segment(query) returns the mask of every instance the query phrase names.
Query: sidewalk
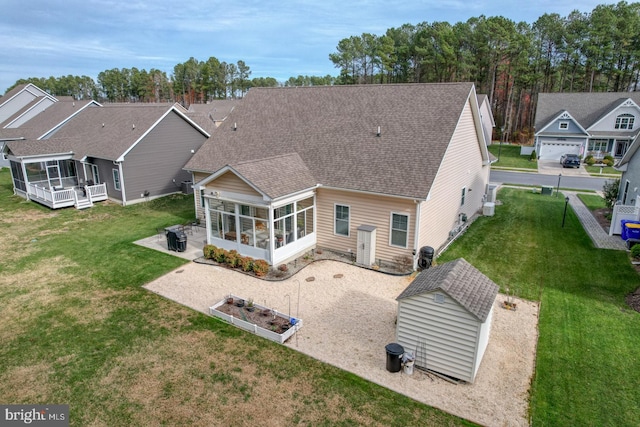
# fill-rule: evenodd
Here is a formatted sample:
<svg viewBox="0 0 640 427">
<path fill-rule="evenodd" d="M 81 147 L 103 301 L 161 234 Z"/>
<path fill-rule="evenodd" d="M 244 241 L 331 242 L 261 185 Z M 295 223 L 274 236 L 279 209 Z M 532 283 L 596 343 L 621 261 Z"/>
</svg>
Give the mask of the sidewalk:
<svg viewBox="0 0 640 427">
<path fill-rule="evenodd" d="M 608 232 L 605 232 L 589 210 L 579 198 L 576 192 L 568 191 L 562 191 L 562 194 L 569 198 L 569 203 L 573 209 L 587 233 L 591 238 L 595 246 L 602 249 L 626 250 L 626 245 L 620 236 L 613 235 L 609 236 Z"/>
</svg>

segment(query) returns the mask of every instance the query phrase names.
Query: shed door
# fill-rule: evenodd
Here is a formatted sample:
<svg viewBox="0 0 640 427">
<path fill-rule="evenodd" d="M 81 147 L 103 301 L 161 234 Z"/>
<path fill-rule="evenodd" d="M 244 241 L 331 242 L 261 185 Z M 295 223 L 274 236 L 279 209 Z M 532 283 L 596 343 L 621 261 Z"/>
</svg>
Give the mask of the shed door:
<svg viewBox="0 0 640 427">
<path fill-rule="evenodd" d="M 356 263 L 369 266 L 375 262 L 376 231 L 376 227 L 367 225 L 363 225 L 358 228 Z"/>
</svg>

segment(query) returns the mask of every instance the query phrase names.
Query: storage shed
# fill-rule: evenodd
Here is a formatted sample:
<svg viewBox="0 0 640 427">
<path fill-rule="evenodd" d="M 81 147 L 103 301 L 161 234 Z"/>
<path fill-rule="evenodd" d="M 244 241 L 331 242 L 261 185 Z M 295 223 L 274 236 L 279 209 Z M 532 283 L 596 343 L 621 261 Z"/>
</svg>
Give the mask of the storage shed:
<svg viewBox="0 0 640 427">
<path fill-rule="evenodd" d="M 487 277 L 462 258 L 422 271 L 405 290 L 398 296 L 397 341 L 407 351 L 414 353 L 416 366 L 440 373 L 458 379 L 473 383 L 489 340 L 493 306 L 499 287 Z"/>
</svg>

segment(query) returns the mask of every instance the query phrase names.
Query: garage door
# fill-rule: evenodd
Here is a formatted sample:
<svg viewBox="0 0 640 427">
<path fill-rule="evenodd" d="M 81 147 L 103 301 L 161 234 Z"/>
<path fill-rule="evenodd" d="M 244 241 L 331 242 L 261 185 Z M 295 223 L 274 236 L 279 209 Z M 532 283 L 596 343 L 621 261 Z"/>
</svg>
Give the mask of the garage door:
<svg viewBox="0 0 640 427">
<path fill-rule="evenodd" d="M 539 157 L 542 160 L 558 160 L 559 162 L 561 156 L 565 154 L 580 154 L 580 148 L 581 144 L 579 143 L 571 144 L 573 143 L 547 142 L 542 141 L 541 145 Z"/>
</svg>

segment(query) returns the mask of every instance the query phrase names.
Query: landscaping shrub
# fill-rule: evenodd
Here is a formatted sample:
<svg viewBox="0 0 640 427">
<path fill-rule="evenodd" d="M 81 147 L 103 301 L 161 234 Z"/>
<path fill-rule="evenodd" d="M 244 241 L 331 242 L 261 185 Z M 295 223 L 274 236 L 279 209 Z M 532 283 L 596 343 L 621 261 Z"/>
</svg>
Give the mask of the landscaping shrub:
<svg viewBox="0 0 640 427">
<path fill-rule="evenodd" d="M 281 264 L 280 266 L 279 264 L 278 270 L 283 271 L 281 272 L 286 272 L 288 270 L 288 266 L 285 264 Z"/>
<path fill-rule="evenodd" d="M 206 244 L 203 249 L 203 252 L 204 258 L 209 259 L 214 259 L 214 253 L 217 248 L 215 245 L 207 244 Z"/>
<path fill-rule="evenodd" d="M 609 159 L 605 159 L 601 162 L 607 166 L 613 166 L 614 162 L 614 161 Z"/>
<path fill-rule="evenodd" d="M 614 157 L 610 155 L 605 155 L 603 161 L 604 159 L 603 163 L 606 163 L 606 161 L 610 161 L 613 165 L 614 159 Z"/>
<path fill-rule="evenodd" d="M 248 272 L 252 271 L 253 267 L 254 259 L 250 257 L 240 257 L 239 262 L 239 266 L 244 272 Z"/>
<path fill-rule="evenodd" d="M 253 270 L 256 275 L 256 276 L 261 277 L 267 274 L 269 270 L 269 264 L 264 260 L 255 260 L 253 263 Z"/>
<path fill-rule="evenodd" d="M 228 252 L 227 252 L 225 256 L 225 260 L 224 262 L 229 266 L 233 268 L 238 267 L 241 256 L 236 250 L 232 250 Z"/>
<path fill-rule="evenodd" d="M 618 192 L 620 184 L 620 179 L 615 179 L 617 180 L 607 181 L 603 186 L 603 192 L 604 198 L 608 208 L 612 210 L 618 197 Z"/>
<path fill-rule="evenodd" d="M 537 159 L 537 155 L 535 150 L 533 150 L 530 155 L 530 161 L 536 161 Z"/>
<path fill-rule="evenodd" d="M 590 166 L 594 165 L 596 162 L 596 161 L 593 155 L 589 155 L 585 157 L 584 162 L 586 164 Z"/>
<path fill-rule="evenodd" d="M 632 257 L 637 260 L 638 259 L 640 259 L 640 244 L 636 244 L 632 246 L 630 252 Z"/>
<path fill-rule="evenodd" d="M 216 262 L 220 263 L 224 263 L 226 257 L 227 251 L 221 248 L 216 247 L 213 252 L 213 258 Z"/>
</svg>

